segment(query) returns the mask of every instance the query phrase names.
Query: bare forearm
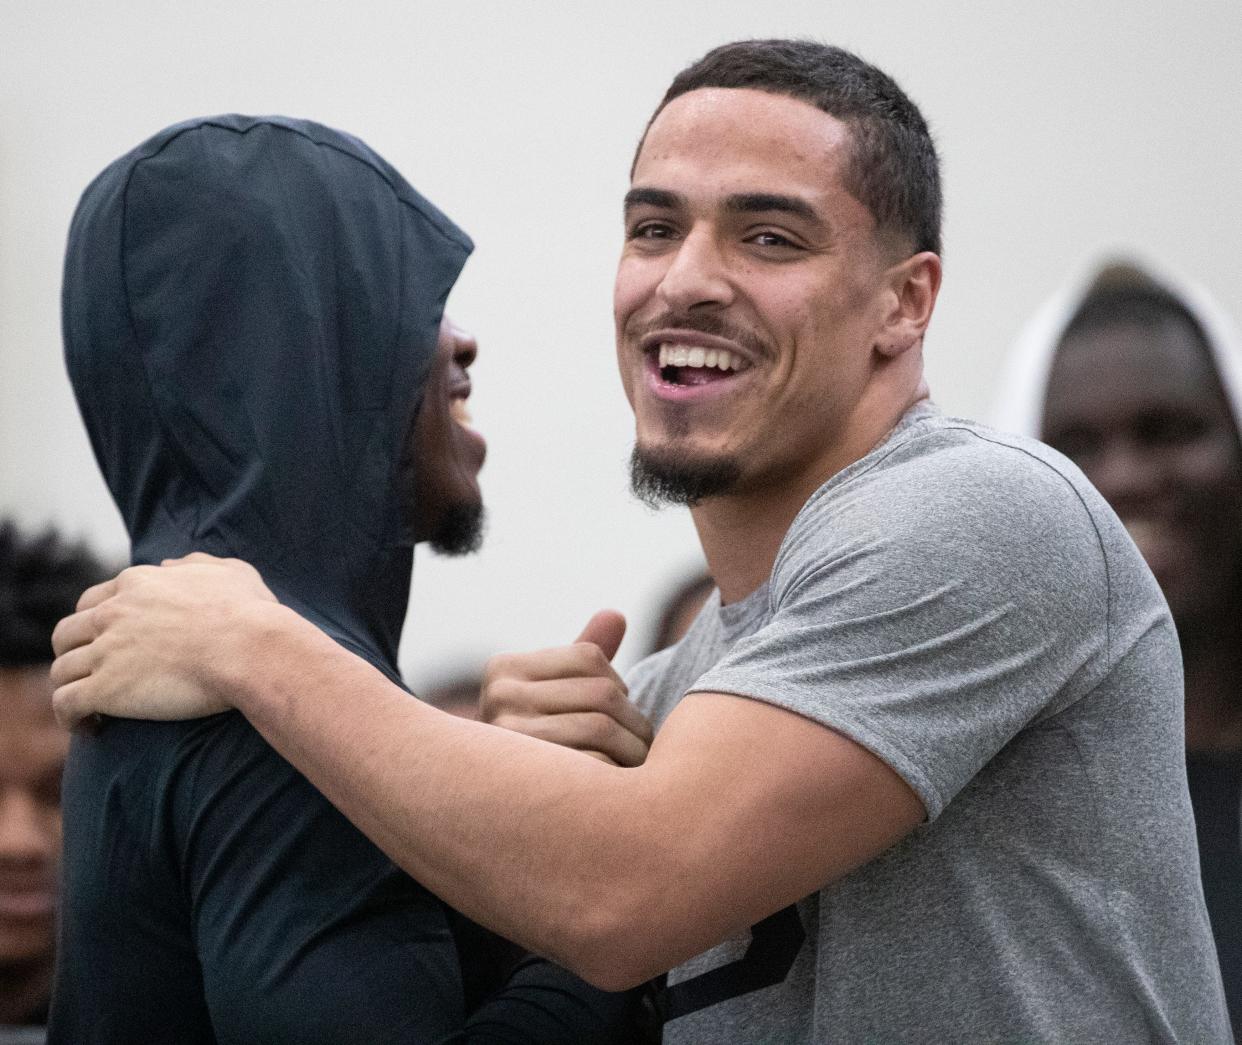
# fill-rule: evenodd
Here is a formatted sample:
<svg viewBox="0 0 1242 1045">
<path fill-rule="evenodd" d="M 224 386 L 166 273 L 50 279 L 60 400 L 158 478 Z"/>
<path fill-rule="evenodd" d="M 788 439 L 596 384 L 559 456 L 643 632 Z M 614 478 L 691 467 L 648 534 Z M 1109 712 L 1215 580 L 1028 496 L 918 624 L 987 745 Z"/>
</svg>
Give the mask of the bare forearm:
<svg viewBox="0 0 1242 1045">
<path fill-rule="evenodd" d="M 729 693 L 692 693 L 668 716 L 640 767 L 624 770 L 526 735 L 457 719 L 424 706 L 274 599 L 251 567 L 205 558 L 168 567 L 136 567 L 88 593 L 88 604 L 57 627 L 56 709 L 71 722 L 90 712 L 159 718 L 211 714 L 232 704 L 244 712 L 264 736 L 398 863 L 464 913 L 605 988 L 619 989 L 664 970 L 858 867 L 913 829 L 926 815 L 917 793 L 880 758 L 842 734 L 784 708 Z M 622 708 L 625 691 L 598 644 L 584 640 L 576 650 L 545 650 L 523 669 L 511 663 L 509 682 L 574 680 L 585 664 L 587 682 L 604 679 L 602 712 L 588 711 L 588 724 L 617 723 L 643 750 L 645 726 Z"/>
<path fill-rule="evenodd" d="M 497 728 L 448 716 L 419 703 L 309 625 L 292 626 L 286 611 L 273 607 L 280 626 L 267 629 L 227 684 L 232 698 L 262 734 L 397 863 L 465 914 L 528 947 L 597 980 L 608 975 L 606 950 L 616 946 L 613 921 L 647 902 L 631 895 L 633 889 L 656 890 L 673 875 L 667 842 L 648 812 L 653 804 L 642 772 L 618 769 L 571 751 Z M 616 954 L 618 968 L 632 967 L 632 955 Z"/>
</svg>

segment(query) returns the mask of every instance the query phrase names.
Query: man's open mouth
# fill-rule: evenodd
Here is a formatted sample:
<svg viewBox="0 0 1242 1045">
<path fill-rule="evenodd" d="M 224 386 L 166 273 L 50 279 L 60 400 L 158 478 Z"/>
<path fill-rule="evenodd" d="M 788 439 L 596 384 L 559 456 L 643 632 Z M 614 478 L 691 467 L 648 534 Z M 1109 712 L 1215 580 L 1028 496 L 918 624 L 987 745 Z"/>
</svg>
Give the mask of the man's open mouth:
<svg viewBox="0 0 1242 1045">
<path fill-rule="evenodd" d="M 749 367 L 748 361 L 739 354 L 723 348 L 708 348 L 668 343 L 658 345 L 655 361 L 661 380 L 667 384 L 685 386 L 710 384 L 733 376 Z"/>
</svg>

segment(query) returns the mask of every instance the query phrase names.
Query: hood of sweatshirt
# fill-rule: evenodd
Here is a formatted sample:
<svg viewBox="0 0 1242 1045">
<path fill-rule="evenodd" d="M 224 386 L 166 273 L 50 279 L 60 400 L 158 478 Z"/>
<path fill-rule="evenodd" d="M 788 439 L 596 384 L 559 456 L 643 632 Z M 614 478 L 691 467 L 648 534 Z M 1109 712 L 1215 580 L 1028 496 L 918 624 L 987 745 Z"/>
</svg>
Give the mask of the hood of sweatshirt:
<svg viewBox="0 0 1242 1045">
<path fill-rule="evenodd" d="M 1047 387 L 1053 359 L 1068 326 L 1092 291 L 1105 284 L 1152 285 L 1176 297 L 1199 322 L 1238 426 L 1242 431 L 1242 340 L 1229 317 L 1203 288 L 1149 263 L 1127 257 L 1095 263 L 1066 284 L 1041 306 L 1023 329 L 1008 356 L 990 421 L 997 429 L 1040 438 Z"/>
<path fill-rule="evenodd" d="M 398 481 L 403 450 L 434 356 L 445 299 L 472 248 L 470 239 L 367 146 L 347 135 L 301 119 L 229 115 L 188 121 L 166 129 L 113 163 L 84 191 L 70 228 L 63 287 L 63 334 L 68 371 L 98 462 L 131 537 L 133 562 L 151 563 L 197 550 L 251 561 L 279 598 L 396 679 L 397 647 L 408 601 L 413 543 Z"/>
</svg>

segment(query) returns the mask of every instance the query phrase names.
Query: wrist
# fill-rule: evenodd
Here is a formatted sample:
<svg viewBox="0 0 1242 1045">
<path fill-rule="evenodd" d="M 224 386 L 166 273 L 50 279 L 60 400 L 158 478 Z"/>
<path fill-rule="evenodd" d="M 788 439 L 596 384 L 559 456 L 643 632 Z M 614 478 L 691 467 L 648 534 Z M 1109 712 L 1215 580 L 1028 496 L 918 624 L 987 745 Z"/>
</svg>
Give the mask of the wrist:
<svg viewBox="0 0 1242 1045">
<path fill-rule="evenodd" d="M 217 667 L 216 677 L 212 681 L 221 698 L 251 719 L 283 694 L 284 681 L 297 671 L 292 667 L 300 662 L 299 645 L 305 643 L 304 630 L 317 637 L 320 632 L 294 611 L 275 601 L 255 600 L 238 607 L 228 654 Z"/>
</svg>

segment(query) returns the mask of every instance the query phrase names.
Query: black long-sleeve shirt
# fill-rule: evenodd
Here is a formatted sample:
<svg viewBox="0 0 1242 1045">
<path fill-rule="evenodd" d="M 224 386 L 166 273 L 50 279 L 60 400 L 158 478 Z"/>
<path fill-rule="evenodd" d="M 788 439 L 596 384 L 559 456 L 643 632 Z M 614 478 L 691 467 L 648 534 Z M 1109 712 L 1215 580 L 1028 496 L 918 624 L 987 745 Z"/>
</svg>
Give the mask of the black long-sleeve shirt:
<svg viewBox="0 0 1242 1045">
<path fill-rule="evenodd" d="M 235 713 L 184 723 L 109 721 L 98 735 L 75 738 L 65 779 L 65 887 L 70 900 L 64 913 L 49 1041 L 53 1045 L 256 1045 L 260 1043 L 406 1045 L 457 1042 L 633 1042 L 636 996 L 602 993 L 548 962 L 529 958 L 512 967 L 511 951 L 458 914 L 395 866 Z"/>
</svg>

